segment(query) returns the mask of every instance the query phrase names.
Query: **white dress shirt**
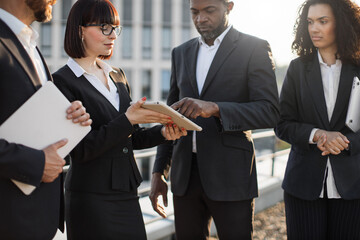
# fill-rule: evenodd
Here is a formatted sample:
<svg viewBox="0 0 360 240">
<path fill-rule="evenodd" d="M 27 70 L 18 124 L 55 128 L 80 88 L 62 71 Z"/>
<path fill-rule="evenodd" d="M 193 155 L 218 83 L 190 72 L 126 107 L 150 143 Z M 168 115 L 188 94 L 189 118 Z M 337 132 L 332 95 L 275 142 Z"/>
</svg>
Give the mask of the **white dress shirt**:
<svg viewBox="0 0 360 240">
<path fill-rule="evenodd" d="M 323 60 L 319 52 L 318 53 L 318 57 L 320 65 L 322 80 L 323 87 L 328 116 L 329 122 L 332 116 L 336 101 L 339 86 L 341 70 L 342 64 L 340 60 L 336 60 L 336 63 L 330 66 L 327 65 Z M 328 198 L 341 198 L 338 192 L 336 187 L 332 169 L 331 164 L 328 156 L 327 161 L 327 166 L 326 168 L 328 172 L 326 181 L 327 183 L 327 192 Z M 312 130 L 309 140 L 309 143 L 314 144 L 313 139 L 317 128 Z M 324 186 L 320 194 L 320 198 L 323 198 Z M 325 177 L 324 180 L 325 183 Z"/>
<path fill-rule="evenodd" d="M 0 8 L 0 19 L 5 22 L 18 38 L 21 43 L 29 55 L 34 65 L 39 77 L 42 84 L 48 80 L 47 77 L 45 67 L 43 62 L 36 48 L 36 41 L 40 35 L 30 26 L 28 26 L 22 22 L 14 16 L 6 11 Z"/>
<path fill-rule="evenodd" d="M 109 74 L 113 71 L 116 72 L 112 67 L 103 61 L 99 59 L 95 60 L 97 61 L 97 65 L 102 69 L 107 79 L 107 82 L 110 90 L 108 90 L 104 84 L 94 75 L 85 71 L 74 59 L 70 58 L 69 58 L 67 63 L 68 67 L 72 70 L 76 77 L 79 77 L 83 75 L 114 107 L 117 111 L 119 111 L 120 101 L 119 94 L 117 90 L 117 88 L 115 84 L 111 79 Z"/>
<path fill-rule="evenodd" d="M 209 70 L 216 53 L 218 50 L 221 43 L 225 36 L 229 31 L 232 25 L 229 25 L 227 29 L 220 35 L 216 38 L 213 45 L 211 46 L 207 45 L 203 38 L 200 35 L 199 40 L 199 49 L 197 58 L 196 73 L 196 77 L 199 94 L 200 95 L 206 79 Z M 196 131 L 193 131 L 193 138 L 192 142 L 193 142 L 192 150 L 195 154 L 196 152 Z"/>
</svg>

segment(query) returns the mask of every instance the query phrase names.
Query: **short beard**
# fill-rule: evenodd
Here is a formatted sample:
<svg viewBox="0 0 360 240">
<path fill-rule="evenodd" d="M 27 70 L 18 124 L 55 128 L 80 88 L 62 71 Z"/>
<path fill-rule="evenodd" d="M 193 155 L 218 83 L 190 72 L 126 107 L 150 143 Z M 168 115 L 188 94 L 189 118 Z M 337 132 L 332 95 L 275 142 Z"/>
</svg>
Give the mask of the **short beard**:
<svg viewBox="0 0 360 240">
<path fill-rule="evenodd" d="M 210 32 L 202 32 L 199 30 L 201 29 L 196 26 L 196 28 L 197 30 L 204 40 L 209 40 L 217 38 L 218 36 L 222 34 L 227 27 L 227 23 L 228 23 L 226 14 L 224 14 L 224 15 L 221 22 L 217 28 Z"/>
<path fill-rule="evenodd" d="M 26 0 L 26 3 L 29 7 L 34 13 L 35 20 L 39 22 L 47 22 L 51 20 L 52 18 L 52 7 L 50 7 L 56 3 L 56 0 L 52 0 L 48 2 L 49 1 L 44 2 L 44 0 Z"/>
</svg>

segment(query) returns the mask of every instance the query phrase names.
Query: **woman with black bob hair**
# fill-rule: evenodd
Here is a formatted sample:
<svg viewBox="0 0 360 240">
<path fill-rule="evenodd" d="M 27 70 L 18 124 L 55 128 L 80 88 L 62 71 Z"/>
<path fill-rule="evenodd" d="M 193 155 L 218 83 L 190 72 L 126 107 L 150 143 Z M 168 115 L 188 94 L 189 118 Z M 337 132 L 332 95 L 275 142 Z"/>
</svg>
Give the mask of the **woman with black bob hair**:
<svg viewBox="0 0 360 240">
<path fill-rule="evenodd" d="M 281 118 L 275 130 L 278 137 L 292 145 L 286 169 L 283 183 L 287 230 L 288 239 L 324 240 L 339 239 L 360 239 L 360 132 L 354 132 L 345 125 L 351 91 L 355 77 L 360 77 L 360 7 L 350 0 L 307 0 L 299 10 L 299 16 L 294 28 L 295 38 L 291 48 L 300 56 L 290 63 L 282 88 L 280 98 Z"/>
<path fill-rule="evenodd" d="M 125 74 L 121 69 L 112 67 L 100 59 L 109 59 L 113 52 L 114 41 L 121 32 L 120 20 L 116 10 L 109 0 L 78 0 L 73 6 L 68 17 L 65 35 L 65 50 L 70 57 L 66 65 L 53 74 L 54 82 L 69 100 L 79 99 L 93 118 L 92 130 L 75 148 L 71 153 L 71 164 L 65 182 L 65 215 L 68 239 L 146 239 L 146 233 L 137 194 L 137 188 L 142 180 L 133 155 L 133 149 L 141 149 L 155 146 L 167 140 L 174 140 L 186 134 L 186 130 L 180 129 L 172 123 L 171 119 L 167 116 L 141 107 L 146 98 L 140 100 L 130 106 L 130 89 Z M 160 123 L 165 124 L 146 129 L 138 127 L 139 123 Z"/>
</svg>

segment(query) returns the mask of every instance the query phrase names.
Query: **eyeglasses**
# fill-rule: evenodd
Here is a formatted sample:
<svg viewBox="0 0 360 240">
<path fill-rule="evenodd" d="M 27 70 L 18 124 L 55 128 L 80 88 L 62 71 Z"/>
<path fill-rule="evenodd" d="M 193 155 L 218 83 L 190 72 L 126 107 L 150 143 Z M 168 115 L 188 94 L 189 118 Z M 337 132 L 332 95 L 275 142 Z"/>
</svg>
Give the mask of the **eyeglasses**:
<svg viewBox="0 0 360 240">
<path fill-rule="evenodd" d="M 114 30 L 116 32 L 114 33 L 118 36 L 120 35 L 122 30 L 122 26 L 113 26 L 110 24 L 86 24 L 84 25 L 85 27 L 92 26 L 100 26 L 102 31 L 103 35 L 107 36 L 111 35 Z"/>
</svg>

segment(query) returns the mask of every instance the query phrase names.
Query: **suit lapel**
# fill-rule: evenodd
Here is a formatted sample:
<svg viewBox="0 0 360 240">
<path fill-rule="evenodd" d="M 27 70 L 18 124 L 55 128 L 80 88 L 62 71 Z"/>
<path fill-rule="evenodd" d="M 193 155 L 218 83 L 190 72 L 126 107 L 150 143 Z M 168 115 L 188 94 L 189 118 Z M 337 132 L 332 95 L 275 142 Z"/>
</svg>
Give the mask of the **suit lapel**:
<svg viewBox="0 0 360 240">
<path fill-rule="evenodd" d="M 36 49 L 41 59 L 45 69 L 48 82 L 49 81 L 53 81 L 52 76 L 43 56 L 37 46 Z"/>
<path fill-rule="evenodd" d="M 124 78 L 123 80 L 124 76 L 120 76 L 121 73 L 120 73 L 118 69 L 114 69 L 119 73 L 111 72 L 109 73 L 111 78 L 115 83 L 116 88 L 117 86 L 118 95 L 119 93 L 120 104 L 119 109 L 119 113 L 124 113 L 127 109 L 129 106 L 129 99 L 126 99 L 127 96 L 129 96 L 129 94 L 126 88 L 126 85 L 125 85 L 127 81 Z"/>
<path fill-rule="evenodd" d="M 8 26 L 1 20 L 0 21 L 0 40 L 8 50 L 15 58 L 19 63 L 26 73 L 36 89 L 40 86 L 41 86 L 41 83 L 35 67 L 28 54 L 16 36 Z"/>
<path fill-rule="evenodd" d="M 238 36 L 239 36 L 236 31 L 232 28 L 231 28 L 224 38 L 220 45 L 218 50 L 211 64 L 206 78 L 204 84 L 202 91 L 200 95 L 200 99 L 204 95 L 208 87 L 209 87 L 215 76 L 218 71 L 224 63 L 229 54 L 231 53 L 236 46 L 235 42 L 238 40 Z"/>
<path fill-rule="evenodd" d="M 120 100 L 120 108 L 119 112 L 121 113 L 125 113 L 129 106 L 130 106 L 130 102 L 128 96 L 129 98 L 129 93 L 127 91 L 125 87 L 125 85 L 121 84 L 117 83 L 119 84 L 116 84 L 118 88 Z"/>
<path fill-rule="evenodd" d="M 322 78 L 320 68 L 319 62 L 317 59 L 317 54 L 314 54 L 314 57 L 312 61 L 308 62 L 307 67 L 306 77 L 306 81 L 308 85 L 308 88 L 312 96 L 314 101 L 313 101 L 319 114 L 319 116 L 322 122 L 325 129 L 329 129 L 330 125 L 329 124 L 329 120 L 326 105 L 323 86 L 322 82 Z"/>
<path fill-rule="evenodd" d="M 199 44 L 197 37 L 188 47 L 185 51 L 185 56 L 187 56 L 185 64 L 187 72 L 190 77 L 190 83 L 192 87 L 195 94 L 195 96 L 199 97 L 199 93 L 197 83 L 196 74 L 197 54 L 198 56 Z"/>
<path fill-rule="evenodd" d="M 347 108 L 351 92 L 353 81 L 354 76 L 356 75 L 355 70 L 353 66 L 348 64 L 343 64 L 342 66 L 339 84 L 337 96 L 335 105 L 334 109 L 330 123 L 330 126 L 333 128 L 341 116 L 342 114 Z"/>
</svg>

